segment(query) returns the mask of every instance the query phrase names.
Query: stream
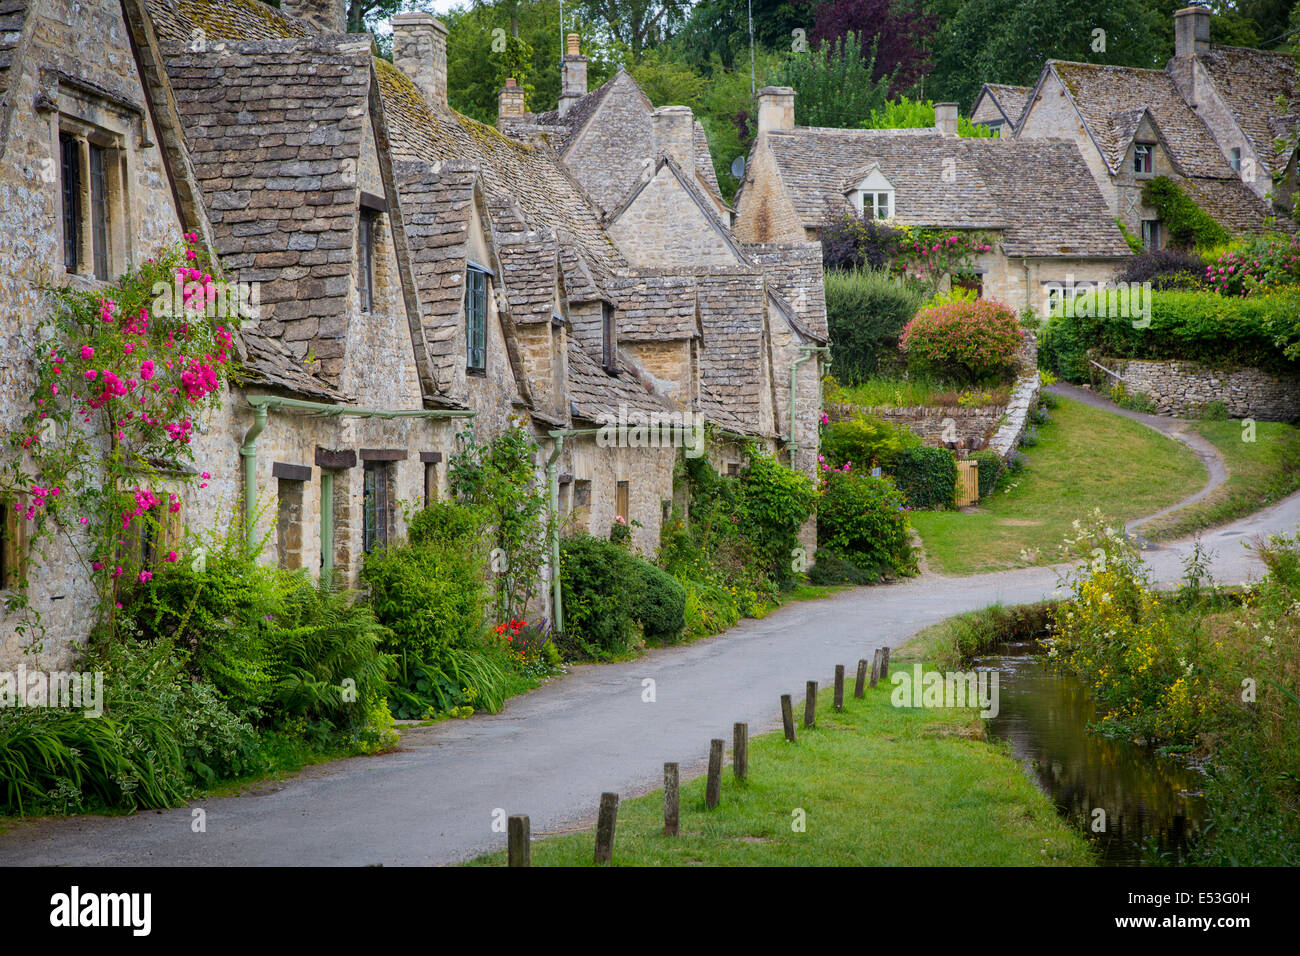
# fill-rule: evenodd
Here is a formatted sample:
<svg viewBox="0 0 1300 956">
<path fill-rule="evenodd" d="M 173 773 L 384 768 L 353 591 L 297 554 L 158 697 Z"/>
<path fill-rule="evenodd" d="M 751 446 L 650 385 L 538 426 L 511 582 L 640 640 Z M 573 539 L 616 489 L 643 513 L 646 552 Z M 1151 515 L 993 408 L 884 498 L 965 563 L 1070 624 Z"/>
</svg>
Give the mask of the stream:
<svg viewBox="0 0 1300 956">
<path fill-rule="evenodd" d="M 1004 645 L 993 655 L 974 659 L 975 669 L 999 671 L 999 713 L 986 722 L 991 736 L 1007 741 L 1041 790 L 1054 802 L 1059 813 L 1099 848 L 1101 865 L 1120 866 L 1152 865 L 1158 852 L 1166 862 L 1177 862 L 1204 821 L 1203 776 L 1192 767 L 1128 741 L 1107 739 L 1088 732 L 1087 725 L 1098 718 L 1090 689 L 1075 678 L 1050 668 L 1037 641 Z"/>
</svg>

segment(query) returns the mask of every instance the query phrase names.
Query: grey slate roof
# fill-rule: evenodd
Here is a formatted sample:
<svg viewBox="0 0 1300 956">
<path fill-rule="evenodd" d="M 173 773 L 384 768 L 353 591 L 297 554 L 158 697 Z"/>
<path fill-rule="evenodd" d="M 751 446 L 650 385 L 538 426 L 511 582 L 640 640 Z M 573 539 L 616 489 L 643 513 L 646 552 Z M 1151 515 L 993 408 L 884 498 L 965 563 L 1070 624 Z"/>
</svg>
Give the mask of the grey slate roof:
<svg viewBox="0 0 1300 956">
<path fill-rule="evenodd" d="M 634 275 L 615 278 L 609 286 L 617 305 L 618 339 L 622 341 L 667 341 L 698 337 L 699 330 L 695 280 L 694 276 L 641 270 Z"/>
<path fill-rule="evenodd" d="M 313 352 L 327 381 L 339 382 L 349 318 L 357 203 L 355 172 L 350 179 L 342 170 L 357 169 L 368 99 L 370 46 L 368 38 L 323 37 L 227 43 L 199 54 L 177 44 L 165 44 L 163 53 L 196 177 L 202 189 L 221 262 L 244 282 L 260 282 L 263 335 L 280 338 L 299 360 Z"/>
<path fill-rule="evenodd" d="M 767 140 L 791 199 L 805 227 L 816 228 L 828 212 L 841 213 L 851 210 L 845 193 L 876 166 L 895 188 L 895 220 L 903 224 L 935 228 L 1001 230 L 1003 251 L 1012 257 L 1122 257 L 1130 254 L 1075 143 L 1061 140 L 946 137 L 931 129 L 860 130 L 796 127 L 793 131 L 769 133 Z M 1061 235 L 1069 235 L 1069 245 L 1062 245 Z"/>
<path fill-rule="evenodd" d="M 1165 71 L 1051 60 L 1047 64 L 1065 87 L 1089 130 L 1095 138 L 1112 175 L 1119 170 L 1136 125 L 1135 117 L 1144 109 L 1149 109 L 1170 149 L 1173 160 L 1185 175 L 1233 179 L 1235 175 L 1225 160 L 1209 128 L 1182 98 L 1170 76 Z"/>
<path fill-rule="evenodd" d="M 549 323 L 555 311 L 558 262 L 558 245 L 553 236 L 538 232 L 495 233 L 497 240 L 497 252 L 503 274 L 502 281 L 512 317 L 517 324 Z"/>
<path fill-rule="evenodd" d="M 254 328 L 238 330 L 236 338 L 239 347 L 244 383 L 282 389 L 311 400 L 334 403 L 350 402 L 354 400 L 306 369 L 279 339 L 267 336 Z"/>
<path fill-rule="evenodd" d="M 1014 126 L 1022 115 L 1032 88 L 1020 86 L 986 83 L 983 87 L 992 97 L 1009 122 Z"/>
<path fill-rule="evenodd" d="M 774 243 L 746 243 L 743 248 L 750 261 L 763 267 L 771 289 L 778 293 L 793 309 L 800 322 L 806 327 L 811 337 L 823 342 L 828 341 L 822 251 L 819 242 L 778 242 Z"/>
<path fill-rule="evenodd" d="M 767 297 L 763 274 L 757 271 L 711 269 L 695 275 L 703 337 L 703 352 L 701 358 L 701 402 L 707 417 L 721 413 L 728 416 L 748 434 L 760 434 L 761 425 L 765 316 Z"/>
<path fill-rule="evenodd" d="M 1281 52 L 1212 45 L 1208 51 L 1196 55 L 1214 81 L 1215 86 L 1270 173 L 1278 172 L 1285 167 L 1287 157 L 1274 152 L 1274 140 L 1291 135 L 1300 123 L 1300 77 L 1294 55 Z"/>
<path fill-rule="evenodd" d="M 614 377 L 609 375 L 570 337 L 568 341 L 568 373 L 567 382 L 571 413 L 576 418 L 595 423 L 615 422 L 618 418 L 620 404 L 625 405 L 629 411 L 666 412 L 671 408 L 667 402 L 651 394 L 632 376 Z"/>
</svg>

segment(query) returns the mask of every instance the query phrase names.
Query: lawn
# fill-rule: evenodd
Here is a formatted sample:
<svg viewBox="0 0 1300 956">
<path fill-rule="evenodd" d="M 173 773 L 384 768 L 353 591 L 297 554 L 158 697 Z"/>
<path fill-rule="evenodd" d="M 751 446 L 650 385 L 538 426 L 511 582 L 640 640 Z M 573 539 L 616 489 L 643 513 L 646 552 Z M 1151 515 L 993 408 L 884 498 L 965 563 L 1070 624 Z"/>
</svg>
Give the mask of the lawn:
<svg viewBox="0 0 1300 956">
<path fill-rule="evenodd" d="M 884 682 L 860 701 L 852 698 L 852 667 L 843 714 L 833 713 L 829 688 L 820 695 L 816 730 L 797 729 L 797 744 L 787 744 L 779 731 L 750 739 L 749 780 L 741 784 L 724 768 L 720 804 L 714 812 L 705 809 L 703 777 L 681 783 L 680 836 L 663 836 L 663 791 L 620 802 L 613 855 L 615 865 L 826 866 L 934 865 L 939 866 L 1089 865 L 1093 861 L 1083 836 L 1069 829 L 1016 763 L 997 746 L 984 742 L 979 720 L 971 710 L 903 709 L 890 706 L 891 686 Z M 594 831 L 590 829 L 533 842 L 533 866 L 587 866 L 593 863 Z M 504 850 L 472 860 L 472 865 L 503 865 Z M 805 829 L 796 832 L 797 811 L 803 811 Z M 708 741 L 700 739 L 700 757 L 708 753 Z M 802 716 L 802 695 L 796 702 L 796 717 Z"/>
<path fill-rule="evenodd" d="M 856 385 L 840 385 L 825 397 L 828 402 L 861 406 L 910 407 L 917 406 L 936 407 L 1004 405 L 1009 401 L 1010 387 L 1002 384 L 962 389 L 922 376 L 913 375 L 906 379 L 895 376 L 874 376 Z"/>
<path fill-rule="evenodd" d="M 1239 421 L 1206 421 L 1195 423 L 1192 428 L 1213 443 L 1225 460 L 1229 478 L 1202 501 L 1153 521 L 1141 529 L 1143 536 L 1153 540 L 1166 540 L 1183 536 L 1200 529 L 1225 523 L 1265 507 L 1300 488 L 1300 430 L 1286 424 L 1274 422 L 1256 422 L 1253 442 L 1242 440 L 1250 435 Z"/>
<path fill-rule="evenodd" d="M 1039 443 L 1024 450 L 1028 466 L 1016 475 L 1007 476 L 992 495 L 971 511 L 915 512 L 911 522 L 921 536 L 930 569 L 955 576 L 1061 560 L 1058 548 L 1075 520 L 1098 508 L 1111 520 L 1126 521 L 1149 515 L 1198 491 L 1209 478 L 1204 467 L 1191 449 L 1136 422 L 1062 398 L 1050 421 L 1039 429 Z"/>
</svg>

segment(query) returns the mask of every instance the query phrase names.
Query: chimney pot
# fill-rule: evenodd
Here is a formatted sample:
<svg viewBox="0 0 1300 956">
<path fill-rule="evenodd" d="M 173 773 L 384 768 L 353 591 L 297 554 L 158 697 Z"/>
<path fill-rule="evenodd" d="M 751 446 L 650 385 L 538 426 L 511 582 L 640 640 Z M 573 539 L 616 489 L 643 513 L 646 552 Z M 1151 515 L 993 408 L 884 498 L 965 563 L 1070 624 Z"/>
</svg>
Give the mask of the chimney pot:
<svg viewBox="0 0 1300 956">
<path fill-rule="evenodd" d="M 1211 13 L 1207 8 L 1199 6 L 1190 6 L 1174 12 L 1175 41 L 1175 56 L 1191 55 L 1208 51 L 1210 43 L 1210 33 Z"/>
<path fill-rule="evenodd" d="M 758 133 L 769 131 L 794 130 L 794 106 L 795 92 L 792 88 L 768 86 L 759 90 L 757 95 L 758 107 Z"/>
<path fill-rule="evenodd" d="M 579 34 L 575 33 L 569 33 L 566 38 L 566 49 L 567 55 L 576 56 L 580 54 L 579 38 Z"/>
<path fill-rule="evenodd" d="M 447 26 L 427 12 L 400 13 L 392 18 L 393 38 L 393 64 L 410 78 L 431 106 L 444 109 L 448 107 L 446 52 Z"/>
</svg>

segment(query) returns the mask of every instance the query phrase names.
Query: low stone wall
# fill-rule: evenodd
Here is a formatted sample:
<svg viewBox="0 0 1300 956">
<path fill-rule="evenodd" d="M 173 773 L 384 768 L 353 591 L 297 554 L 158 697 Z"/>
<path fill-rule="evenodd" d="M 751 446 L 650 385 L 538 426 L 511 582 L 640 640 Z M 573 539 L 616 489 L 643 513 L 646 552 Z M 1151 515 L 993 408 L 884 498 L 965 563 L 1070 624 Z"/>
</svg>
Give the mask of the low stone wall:
<svg viewBox="0 0 1300 956">
<path fill-rule="evenodd" d="M 1157 414 L 1181 417 L 1194 417 L 1202 414 L 1206 406 L 1215 401 L 1225 404 L 1229 417 L 1276 421 L 1293 421 L 1300 418 L 1300 377 L 1272 374 L 1253 368 L 1216 368 L 1189 361 L 1153 361 L 1113 358 L 1094 355 L 1090 357 L 1121 377 L 1127 394 L 1143 393 L 1153 400 Z M 1114 377 L 1092 366 L 1091 371 L 1095 386 L 1109 389 L 1114 383 Z"/>
<path fill-rule="evenodd" d="M 828 416 L 835 421 L 848 420 L 860 413 L 908 428 L 920 437 L 924 444 L 934 447 L 942 447 L 956 443 L 973 450 L 985 447 L 1006 410 L 1003 406 L 963 407 L 959 406 L 943 407 L 909 406 L 905 407 L 832 405 L 827 407 Z"/>
<path fill-rule="evenodd" d="M 1041 385 L 1040 375 L 1036 369 L 1030 373 L 1018 378 L 1005 411 L 1005 419 L 989 443 L 989 448 L 997 453 L 1004 460 L 1016 449 L 1026 429 L 1029 414 L 1037 403 Z"/>
</svg>

